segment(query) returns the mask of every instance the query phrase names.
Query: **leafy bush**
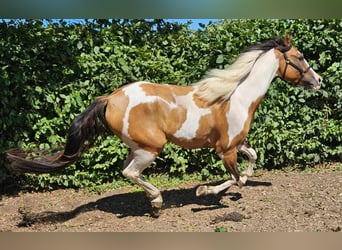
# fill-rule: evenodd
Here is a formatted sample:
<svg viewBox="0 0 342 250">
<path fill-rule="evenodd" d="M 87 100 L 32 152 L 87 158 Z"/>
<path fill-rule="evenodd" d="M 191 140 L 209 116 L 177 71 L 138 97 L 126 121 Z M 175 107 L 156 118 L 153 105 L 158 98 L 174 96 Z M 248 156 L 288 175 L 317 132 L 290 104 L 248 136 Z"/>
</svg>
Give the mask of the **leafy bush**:
<svg viewBox="0 0 342 250">
<path fill-rule="evenodd" d="M 4 152 L 9 148 L 19 146 L 25 149 L 51 150 L 60 147 L 65 141 L 65 135 L 71 122 L 96 96 L 108 94 L 126 83 L 138 80 L 185 85 L 198 81 L 210 68 L 222 68 L 231 63 L 244 48 L 266 39 L 281 36 L 287 32 L 291 33 L 295 44 L 306 57 L 313 68 L 324 77 L 323 90 L 312 92 L 294 87 L 278 79 L 274 81 L 264 101 L 257 111 L 248 139 L 250 145 L 256 149 L 258 155 L 257 168 L 274 168 L 291 164 L 312 165 L 320 162 L 341 160 L 342 126 L 341 122 L 342 34 L 342 20 L 225 20 L 205 26 L 202 30 L 192 31 L 187 24 L 175 24 L 159 20 L 86 20 L 84 24 L 69 24 L 62 20 L 58 22 L 47 20 L 14 20 L 0 23 L 0 78 L 2 90 L 0 94 L 1 137 L 0 144 L 0 166 L 8 165 Z M 24 177 L 27 183 L 45 188 L 89 186 L 121 178 L 121 167 L 128 152 L 128 148 L 115 137 L 110 135 L 99 138 L 95 147 L 82 156 L 81 160 L 58 174 Z M 167 172 L 172 175 L 183 176 L 190 172 L 198 172 L 204 178 L 227 174 L 212 150 L 185 150 L 168 143 L 151 171 Z M 0 181 L 11 175 L 5 168 L 0 168 Z"/>
</svg>

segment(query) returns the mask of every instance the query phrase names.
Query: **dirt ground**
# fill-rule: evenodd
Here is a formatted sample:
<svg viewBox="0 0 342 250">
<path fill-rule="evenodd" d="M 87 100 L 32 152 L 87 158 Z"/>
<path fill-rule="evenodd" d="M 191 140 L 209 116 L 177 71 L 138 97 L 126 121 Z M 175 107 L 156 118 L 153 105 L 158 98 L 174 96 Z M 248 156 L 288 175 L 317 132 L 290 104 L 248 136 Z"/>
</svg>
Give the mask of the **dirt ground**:
<svg viewBox="0 0 342 250">
<path fill-rule="evenodd" d="M 185 182 L 177 186 L 165 189 L 161 188 L 164 201 L 163 211 L 159 218 L 154 218 L 149 215 L 150 207 L 144 192 L 137 191 L 133 185 L 109 191 L 99 195 L 85 191 L 65 190 L 57 190 L 50 192 L 44 192 L 20 193 L 14 196 L 2 195 L 0 202 L 0 231 L 80 231 L 85 232 L 89 231 L 134 232 L 140 231 L 149 232 L 183 232 L 198 231 L 212 232 L 217 231 L 240 232 L 258 232 L 262 231 L 273 232 L 302 232 L 329 231 L 340 232 L 342 227 L 342 178 L 341 163 L 323 167 L 317 172 L 301 172 L 297 171 L 283 172 L 276 172 L 260 171 L 253 177 L 248 180 L 247 185 L 242 188 L 234 186 L 229 189 L 228 193 L 217 196 L 195 197 L 195 188 L 205 182 Z"/>
</svg>

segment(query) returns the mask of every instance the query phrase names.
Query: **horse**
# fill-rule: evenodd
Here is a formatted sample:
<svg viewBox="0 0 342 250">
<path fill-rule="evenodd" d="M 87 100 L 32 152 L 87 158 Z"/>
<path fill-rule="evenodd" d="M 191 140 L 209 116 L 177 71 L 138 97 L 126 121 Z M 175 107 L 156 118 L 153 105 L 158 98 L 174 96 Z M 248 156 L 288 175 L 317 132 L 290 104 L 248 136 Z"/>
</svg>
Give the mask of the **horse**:
<svg viewBox="0 0 342 250">
<path fill-rule="evenodd" d="M 11 166 L 15 171 L 23 173 L 44 173 L 56 171 L 76 161 L 87 148 L 93 145 L 94 141 L 104 128 L 119 137 L 130 149 L 122 171 L 124 176 L 143 188 L 150 201 L 153 215 L 158 216 L 163 204 L 163 200 L 160 190 L 144 179 L 141 175 L 143 171 L 151 165 L 168 141 L 187 149 L 204 148 L 213 148 L 222 161 L 231 178 L 221 184 L 213 186 L 201 185 L 196 188 L 196 196 L 216 194 L 227 189 L 233 185 L 243 186 L 252 174 L 257 156 L 256 151 L 245 142 L 255 111 L 263 99 L 272 81 L 278 77 L 294 85 L 299 85 L 317 92 L 321 88 L 322 78 L 309 65 L 302 54 L 291 42 L 291 37 L 288 33 L 284 37 L 271 39 L 249 47 L 243 51 L 231 65 L 224 69 L 212 69 L 199 82 L 186 86 L 179 86 L 167 84 L 159 84 L 142 81 L 132 83 L 122 86 L 109 95 L 96 98 L 94 102 L 74 119 L 68 131 L 64 151 L 53 158 L 26 159 L 23 155 L 14 150 L 7 151 L 7 156 L 11 162 Z M 239 173 L 237 166 L 237 152 L 241 152 L 247 156 L 249 160 L 246 172 Z"/>
</svg>

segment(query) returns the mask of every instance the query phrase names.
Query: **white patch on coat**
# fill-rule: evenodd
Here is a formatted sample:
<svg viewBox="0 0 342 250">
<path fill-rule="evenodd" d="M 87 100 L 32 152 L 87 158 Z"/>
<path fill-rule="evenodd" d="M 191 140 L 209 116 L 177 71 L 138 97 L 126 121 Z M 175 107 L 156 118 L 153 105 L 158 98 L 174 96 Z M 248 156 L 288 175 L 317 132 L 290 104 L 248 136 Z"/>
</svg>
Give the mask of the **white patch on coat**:
<svg viewBox="0 0 342 250">
<path fill-rule="evenodd" d="M 132 139 L 129 134 L 128 129 L 129 131 L 129 119 L 130 113 L 132 109 L 133 108 L 141 104 L 153 103 L 158 101 L 162 101 L 164 102 L 172 109 L 176 107 L 175 103 L 171 102 L 169 102 L 159 96 L 146 95 L 146 94 L 141 85 L 151 84 L 153 84 L 148 82 L 144 82 L 140 81 L 142 82 L 138 82 L 130 84 L 123 88 L 123 93 L 127 96 L 128 100 L 128 105 L 125 112 L 123 119 L 123 125 L 122 134 L 127 137 L 131 139 Z"/>
<path fill-rule="evenodd" d="M 196 133 L 199 127 L 199 122 L 202 117 L 211 113 L 211 110 L 207 108 L 199 108 L 196 104 L 193 98 L 193 94 L 197 91 L 197 87 L 195 87 L 194 90 L 183 96 L 174 96 L 176 100 L 177 105 L 182 106 L 187 109 L 186 118 L 186 119 L 180 128 L 175 132 L 173 136 L 177 138 L 184 138 L 188 140 L 190 140 L 196 138 Z"/>
</svg>

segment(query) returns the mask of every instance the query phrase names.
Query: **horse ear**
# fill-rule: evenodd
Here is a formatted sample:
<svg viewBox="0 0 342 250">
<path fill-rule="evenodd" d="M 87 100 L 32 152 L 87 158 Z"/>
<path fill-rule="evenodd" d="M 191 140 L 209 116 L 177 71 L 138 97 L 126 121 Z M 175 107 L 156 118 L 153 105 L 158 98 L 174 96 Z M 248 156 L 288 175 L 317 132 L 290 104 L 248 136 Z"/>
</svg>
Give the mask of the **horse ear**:
<svg viewBox="0 0 342 250">
<path fill-rule="evenodd" d="M 284 40 L 285 47 L 286 46 L 290 46 L 291 44 L 291 35 L 290 34 L 286 34 L 283 40 Z"/>
</svg>

